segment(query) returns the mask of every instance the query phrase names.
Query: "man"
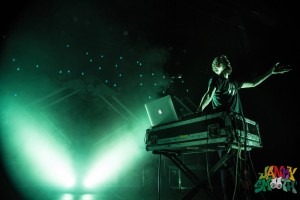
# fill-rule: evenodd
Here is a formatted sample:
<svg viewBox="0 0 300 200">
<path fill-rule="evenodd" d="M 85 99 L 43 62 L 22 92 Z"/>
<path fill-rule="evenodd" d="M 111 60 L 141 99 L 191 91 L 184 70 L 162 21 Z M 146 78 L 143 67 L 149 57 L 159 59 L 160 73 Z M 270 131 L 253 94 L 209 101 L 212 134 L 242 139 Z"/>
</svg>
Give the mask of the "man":
<svg viewBox="0 0 300 200">
<path fill-rule="evenodd" d="M 197 112 L 202 112 L 211 101 L 214 109 L 219 108 L 219 109 L 223 108 L 227 110 L 233 111 L 240 114 L 243 114 L 241 102 L 239 97 L 238 90 L 242 88 L 252 88 L 257 86 L 260 84 L 273 74 L 282 74 L 292 70 L 280 65 L 280 63 L 276 63 L 273 67 L 264 74 L 252 81 L 248 82 L 239 82 L 230 80 L 229 77 L 232 71 L 232 68 L 228 59 L 226 55 L 222 55 L 215 58 L 212 63 L 212 70 L 216 75 L 211 78 L 208 85 L 208 89 L 202 98 L 199 106 Z"/>
<path fill-rule="evenodd" d="M 213 59 L 212 65 L 212 69 L 215 75 L 211 77 L 208 84 L 208 88 L 202 98 L 198 108 L 196 112 L 201 112 L 212 102 L 212 108 L 229 112 L 234 112 L 242 116 L 243 116 L 243 111 L 242 106 L 239 95 L 239 90 L 243 88 L 252 88 L 257 86 L 263 82 L 269 77 L 274 74 L 282 74 L 287 72 L 291 70 L 280 65 L 280 63 L 276 63 L 272 68 L 265 73 L 258 77 L 252 81 L 246 82 L 240 82 L 232 80 L 229 77 L 232 71 L 232 68 L 228 59 L 226 55 L 221 55 Z M 248 180 L 245 180 L 246 175 L 244 174 L 249 172 L 247 170 L 247 166 L 242 166 L 245 168 L 240 171 L 236 171 L 233 166 L 228 166 L 226 172 L 224 168 L 221 171 L 221 182 L 224 194 L 224 200 L 231 199 L 235 199 L 236 197 L 234 185 L 238 183 L 247 183 Z M 237 172 L 240 176 L 244 176 L 244 180 L 240 179 L 234 180 L 236 175 Z M 219 155 L 221 158 L 226 152 L 222 151 L 218 151 Z M 241 160 L 237 158 L 233 163 L 239 164 Z M 248 194 L 244 194 L 243 199 Z M 237 197 L 241 199 L 241 196 Z M 238 165 L 234 166 L 237 168 Z M 244 190 L 245 188 L 240 190 Z"/>
</svg>

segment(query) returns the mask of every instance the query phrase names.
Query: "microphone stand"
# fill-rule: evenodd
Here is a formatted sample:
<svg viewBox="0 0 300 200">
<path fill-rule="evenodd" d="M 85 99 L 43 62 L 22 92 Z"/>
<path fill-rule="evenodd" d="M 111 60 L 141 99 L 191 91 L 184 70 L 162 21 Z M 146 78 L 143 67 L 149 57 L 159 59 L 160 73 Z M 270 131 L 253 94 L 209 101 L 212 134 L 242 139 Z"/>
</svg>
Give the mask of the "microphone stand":
<svg viewBox="0 0 300 200">
<path fill-rule="evenodd" d="M 173 78 L 172 77 L 168 85 L 164 91 L 163 92 L 164 95 L 166 95 L 169 90 L 169 89 L 174 82 Z"/>
</svg>

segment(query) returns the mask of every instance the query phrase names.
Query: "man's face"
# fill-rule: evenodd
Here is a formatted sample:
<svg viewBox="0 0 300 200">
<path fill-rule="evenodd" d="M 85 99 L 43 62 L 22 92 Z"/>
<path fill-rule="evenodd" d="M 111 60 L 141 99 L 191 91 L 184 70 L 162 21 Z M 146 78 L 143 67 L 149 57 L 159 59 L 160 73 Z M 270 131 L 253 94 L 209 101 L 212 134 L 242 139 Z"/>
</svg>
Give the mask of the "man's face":
<svg viewBox="0 0 300 200">
<path fill-rule="evenodd" d="M 213 66 L 213 70 L 218 76 L 224 69 L 224 65 L 220 63 L 218 64 L 216 64 L 214 68 Z"/>
<path fill-rule="evenodd" d="M 224 70 L 228 70 L 229 74 L 231 73 L 231 65 L 229 61 L 226 56 L 220 56 L 219 58 L 214 61 L 214 65 L 212 69 L 217 75 L 221 74 Z"/>
</svg>

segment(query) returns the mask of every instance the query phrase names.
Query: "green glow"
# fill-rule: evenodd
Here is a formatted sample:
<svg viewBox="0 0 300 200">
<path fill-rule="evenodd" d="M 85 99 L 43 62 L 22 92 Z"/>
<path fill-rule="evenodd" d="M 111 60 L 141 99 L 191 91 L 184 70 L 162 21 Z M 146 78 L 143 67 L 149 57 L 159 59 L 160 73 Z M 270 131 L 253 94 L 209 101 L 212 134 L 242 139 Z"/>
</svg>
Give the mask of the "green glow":
<svg viewBox="0 0 300 200">
<path fill-rule="evenodd" d="M 93 194 L 87 194 L 77 195 L 71 194 L 65 193 L 67 194 L 63 194 L 60 198 L 59 200 L 93 200 L 95 199 Z"/>
<path fill-rule="evenodd" d="M 100 185 L 105 182 L 106 184 L 110 180 L 112 180 L 124 169 L 128 167 L 128 165 L 133 163 L 133 160 L 137 159 L 141 151 L 140 147 L 136 144 L 137 136 L 138 135 L 132 134 L 137 132 L 135 130 L 131 133 L 120 131 L 117 135 L 124 135 L 116 137 L 111 144 L 106 144 L 105 150 L 101 149 L 97 154 L 95 161 L 89 171 L 83 183 L 85 188 L 94 188 Z"/>
<path fill-rule="evenodd" d="M 5 124 L 6 134 L 5 132 L 6 137 L 3 137 L 5 152 L 17 155 L 17 160 L 6 160 L 8 169 L 13 179 L 15 179 L 17 186 L 20 185 L 27 184 L 32 181 L 38 184 L 47 185 L 51 185 L 55 187 L 62 187 L 69 188 L 75 185 L 75 179 L 70 158 L 63 143 L 53 134 L 47 124 L 43 121 L 39 115 L 32 110 L 24 110 L 24 108 L 14 105 L 10 107 L 8 105 L 5 110 L 6 121 Z M 14 163 L 24 167 L 20 169 L 12 167 L 9 163 Z"/>
<path fill-rule="evenodd" d="M 36 126 L 28 125 L 26 128 L 24 125 L 20 131 L 20 133 L 27 137 L 23 137 L 24 145 L 24 150 L 27 156 L 31 161 L 36 171 L 41 172 L 38 174 L 44 174 L 39 177 L 45 180 L 43 181 L 49 181 L 56 185 L 60 185 L 66 187 L 72 187 L 75 183 L 75 179 L 72 173 L 71 162 L 63 148 L 49 137 L 46 132 L 42 130 L 38 130 Z"/>
<path fill-rule="evenodd" d="M 82 195 L 80 200 L 94 200 L 94 196 L 90 194 L 86 194 Z"/>
<path fill-rule="evenodd" d="M 107 140 L 94 143 L 93 155 L 88 155 L 88 161 L 84 164 L 87 171 L 83 174 L 77 171 L 75 176 L 75 166 L 72 162 L 82 162 L 82 160 L 75 160 L 70 157 L 73 150 L 59 134 L 55 131 L 47 120 L 43 120 L 39 112 L 32 109 L 25 109 L 25 106 L 19 106 L 11 102 L 9 102 L 3 112 L 4 119 L 2 122 L 5 128 L 5 135 L 1 135 L 3 140 L 3 150 L 6 155 L 17 155 L 17 159 L 4 159 L 6 166 L 17 187 L 20 187 L 22 191 L 28 196 L 33 195 L 28 193 L 26 189 L 22 189 L 22 186 L 30 185 L 49 186 L 55 189 L 63 190 L 71 187 L 72 191 L 75 187 L 84 187 L 86 191 L 95 189 L 104 183 L 109 184 L 117 178 L 139 159 L 142 154 L 147 153 L 144 148 L 143 140 L 146 128 L 148 128 L 149 122 L 147 118 L 142 121 L 136 121 L 131 124 L 123 126 L 113 132 Z M 84 200 L 93 199 L 94 197 L 90 195 L 83 195 L 65 194 L 59 197 L 62 200 L 67 200 L 80 199 Z M 77 175 L 84 179 L 76 180 Z M 23 166 L 21 170 L 19 166 Z"/>
<path fill-rule="evenodd" d="M 70 194 L 63 194 L 61 198 L 59 199 L 62 200 L 74 200 L 74 195 Z"/>
</svg>

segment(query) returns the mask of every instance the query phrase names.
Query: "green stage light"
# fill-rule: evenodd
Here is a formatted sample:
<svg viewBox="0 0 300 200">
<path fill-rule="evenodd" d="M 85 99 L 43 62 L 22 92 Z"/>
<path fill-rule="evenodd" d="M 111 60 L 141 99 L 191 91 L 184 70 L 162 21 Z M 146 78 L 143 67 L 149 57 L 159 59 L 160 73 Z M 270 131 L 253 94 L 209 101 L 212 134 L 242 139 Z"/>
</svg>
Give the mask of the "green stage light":
<svg viewBox="0 0 300 200">
<path fill-rule="evenodd" d="M 21 187 L 25 185 L 38 185 L 42 186 L 47 185 L 60 188 L 69 188 L 75 185 L 76 181 L 72 166 L 72 163 L 65 144 L 55 135 L 50 125 L 45 122 L 32 110 L 26 110 L 21 106 L 14 105 L 10 107 L 6 106 L 4 113 L 6 119 L 3 123 L 5 137 L 2 137 L 3 141 L 3 150 L 6 155 L 4 162 L 11 178 L 13 179 L 17 187 Z M 22 166 L 22 168 L 17 168 L 14 166 Z"/>
<path fill-rule="evenodd" d="M 23 138 L 24 144 L 25 155 L 31 161 L 34 170 L 40 173 L 39 178 L 46 182 L 48 182 L 58 186 L 69 188 L 75 185 L 75 177 L 73 172 L 72 165 L 67 153 L 61 144 L 56 143 L 46 132 L 42 130 L 38 130 L 33 126 L 31 127 L 29 126 L 20 131 L 22 134 L 27 135 Z"/>
<path fill-rule="evenodd" d="M 125 169 L 131 164 L 132 165 L 134 163 L 133 160 L 138 159 L 139 155 L 142 151 L 136 142 L 137 138 L 132 132 L 123 132 L 121 131 L 115 134 L 120 135 L 111 139 L 113 142 L 110 143 L 106 142 L 105 150 L 102 148 L 98 150 L 97 155 L 94 160 L 96 161 L 92 164 L 88 173 L 84 180 L 83 184 L 85 188 L 90 189 L 97 187 L 104 183 L 108 183 L 113 180 Z"/>
<path fill-rule="evenodd" d="M 75 200 L 74 195 L 70 194 L 63 194 L 60 199 L 61 200 Z"/>
<path fill-rule="evenodd" d="M 94 198 L 95 200 L 94 195 L 90 194 L 85 194 L 81 196 L 80 200 L 94 200 Z"/>
</svg>

